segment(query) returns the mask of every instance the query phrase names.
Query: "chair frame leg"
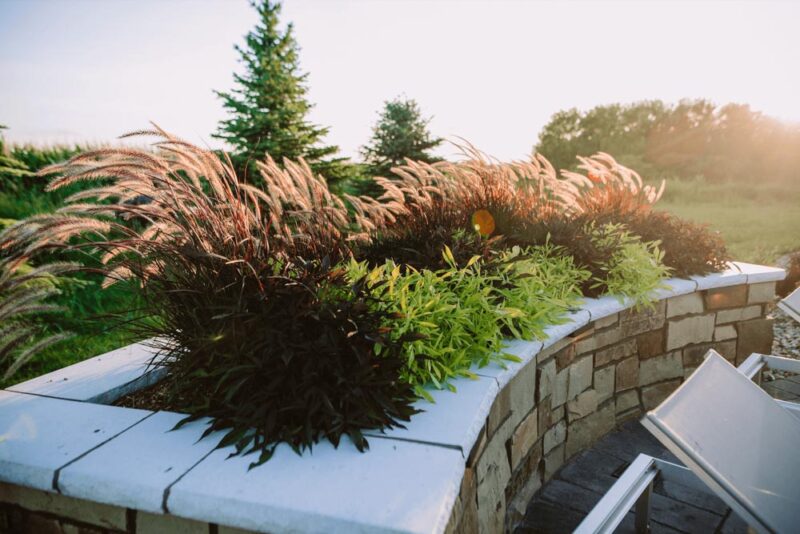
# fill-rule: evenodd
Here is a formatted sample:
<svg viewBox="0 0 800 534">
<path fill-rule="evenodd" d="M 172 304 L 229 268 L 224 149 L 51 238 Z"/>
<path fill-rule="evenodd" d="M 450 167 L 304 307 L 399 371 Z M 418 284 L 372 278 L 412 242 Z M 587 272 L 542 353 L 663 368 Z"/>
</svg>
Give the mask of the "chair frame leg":
<svg viewBox="0 0 800 534">
<path fill-rule="evenodd" d="M 651 481 L 637 500 L 635 506 L 635 532 L 638 534 L 647 534 L 651 531 L 649 525 L 650 519 L 650 511 L 651 497 L 653 489 L 653 482 Z"/>
</svg>

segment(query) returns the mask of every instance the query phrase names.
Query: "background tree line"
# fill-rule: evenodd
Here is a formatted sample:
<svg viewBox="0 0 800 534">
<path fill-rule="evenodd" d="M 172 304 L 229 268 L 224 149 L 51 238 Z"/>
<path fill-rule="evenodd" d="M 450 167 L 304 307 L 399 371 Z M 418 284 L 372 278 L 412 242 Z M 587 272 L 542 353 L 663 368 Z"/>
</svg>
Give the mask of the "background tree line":
<svg viewBox="0 0 800 534">
<path fill-rule="evenodd" d="M 668 104 L 658 100 L 624 104 L 601 105 L 586 111 L 572 109 L 556 113 L 542 130 L 534 150 L 543 154 L 558 168 L 574 168 L 576 155 L 587 155 L 600 151 L 611 153 L 621 162 L 636 169 L 645 177 L 666 177 L 701 178 L 713 183 L 764 181 L 776 183 L 798 183 L 800 179 L 800 125 L 785 123 L 752 110 L 748 105 L 730 104 L 718 106 L 707 100 L 684 100 L 676 104 Z"/>
</svg>

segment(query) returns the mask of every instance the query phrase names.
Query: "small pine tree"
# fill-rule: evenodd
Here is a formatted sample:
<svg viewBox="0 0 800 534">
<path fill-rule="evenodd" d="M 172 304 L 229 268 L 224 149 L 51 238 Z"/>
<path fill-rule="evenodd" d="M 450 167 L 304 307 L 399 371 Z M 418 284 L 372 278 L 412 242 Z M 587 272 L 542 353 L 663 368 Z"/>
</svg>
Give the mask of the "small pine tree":
<svg viewBox="0 0 800 534">
<path fill-rule="evenodd" d="M 427 162 L 432 162 L 438 159 L 427 152 L 442 143 L 444 139 L 432 137 L 428 130 L 428 124 L 431 118 L 424 119 L 416 101 L 412 99 L 397 98 L 393 100 L 385 102 L 383 110 L 377 123 L 373 129 L 373 134 L 369 144 L 362 148 L 362 154 L 373 175 L 387 176 L 392 167 L 402 164 L 406 158 Z"/>
<path fill-rule="evenodd" d="M 282 32 L 279 27 L 280 4 L 264 0 L 251 0 L 251 5 L 258 11 L 259 23 L 246 37 L 244 46 L 235 46 L 245 67 L 244 75 L 234 74 L 236 87 L 230 92 L 216 92 L 230 116 L 221 122 L 215 137 L 226 141 L 235 149 L 232 158 L 238 169 L 245 171 L 268 154 L 280 163 L 284 157 L 295 160 L 303 156 L 313 169 L 330 180 L 348 174 L 343 163 L 345 158 L 328 158 L 339 151 L 337 146 L 322 146 L 320 142 L 329 129 L 306 122 L 306 116 L 312 106 L 306 99 L 306 74 L 300 72 L 298 53 L 299 49 L 293 35 L 293 27 L 291 23 Z"/>
</svg>

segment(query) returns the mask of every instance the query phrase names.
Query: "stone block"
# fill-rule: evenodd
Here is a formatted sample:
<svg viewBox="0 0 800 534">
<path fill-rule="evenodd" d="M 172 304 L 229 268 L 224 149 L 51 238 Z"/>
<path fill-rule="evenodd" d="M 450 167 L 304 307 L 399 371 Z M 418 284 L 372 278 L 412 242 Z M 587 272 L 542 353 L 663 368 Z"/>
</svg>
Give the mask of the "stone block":
<svg viewBox="0 0 800 534">
<path fill-rule="evenodd" d="M 467 532 L 478 532 L 479 528 L 478 512 L 477 507 L 477 499 L 475 495 L 471 495 L 469 499 L 465 500 L 462 504 L 463 510 L 461 520 L 457 529 L 456 532 L 460 533 Z"/>
<path fill-rule="evenodd" d="M 579 355 L 603 348 L 618 342 L 624 338 L 621 324 L 617 327 L 594 333 L 594 335 L 585 339 L 576 342 L 576 353 Z"/>
<path fill-rule="evenodd" d="M 714 333 L 714 341 L 724 341 L 737 338 L 737 332 L 735 326 L 731 324 L 726 325 L 716 326 Z"/>
<path fill-rule="evenodd" d="M 479 532 L 490 534 L 501 531 L 505 514 L 505 488 L 510 479 L 511 474 L 506 445 L 507 438 L 510 433 L 510 421 L 508 418 L 496 432 L 494 437 L 490 439 L 476 465 L 478 518 Z"/>
<path fill-rule="evenodd" d="M 528 413 L 532 410 L 536 403 L 536 366 L 534 362 L 530 362 L 522 368 L 510 382 L 506 388 L 510 390 L 510 404 L 512 423 L 512 427 L 516 427 Z"/>
<path fill-rule="evenodd" d="M 539 437 L 538 428 L 538 411 L 534 408 L 521 422 L 514 432 L 511 439 L 510 456 L 512 472 L 516 470 L 520 462 L 528 453 Z"/>
<path fill-rule="evenodd" d="M 665 314 L 666 304 L 664 300 L 654 303 L 653 308 L 636 311 L 637 310 L 627 310 L 620 313 L 620 323 L 619 328 L 623 338 L 635 336 L 649 331 L 658 329 L 664 326 L 665 322 Z"/>
<path fill-rule="evenodd" d="M 545 432 L 543 440 L 543 448 L 544 454 L 548 454 L 554 448 L 565 441 L 566 437 L 567 426 L 565 420 L 560 420 L 552 427 Z"/>
<path fill-rule="evenodd" d="M 744 360 L 753 353 L 770 354 L 773 342 L 773 319 L 758 319 L 739 323 L 736 326 L 738 334 L 738 345 L 736 359 L 736 365 L 740 364 Z"/>
<path fill-rule="evenodd" d="M 565 445 L 562 443 L 556 447 L 544 457 L 544 471 L 543 482 L 545 483 L 550 480 L 553 476 L 563 464 L 565 459 Z"/>
<path fill-rule="evenodd" d="M 511 402 L 510 397 L 511 389 L 507 387 L 501 390 L 495 398 L 489 413 L 487 420 L 487 435 L 490 440 L 496 431 L 510 415 L 511 409 Z"/>
<path fill-rule="evenodd" d="M 650 358 L 664 353 L 665 339 L 665 333 L 664 328 L 638 335 L 636 339 L 636 344 L 637 350 L 640 360 Z"/>
<path fill-rule="evenodd" d="M 627 359 L 617 364 L 616 368 L 615 385 L 615 390 L 618 392 L 623 390 L 632 388 L 637 386 L 639 381 L 639 362 L 638 358 L 634 356 Z"/>
<path fill-rule="evenodd" d="M 560 420 L 565 419 L 565 403 L 556 408 L 549 408 L 549 403 L 541 403 L 537 409 L 539 413 L 539 429 L 541 433 L 548 429 Z"/>
<path fill-rule="evenodd" d="M 479 434 L 467 458 L 466 466 L 469 468 L 473 467 L 482 454 L 486 446 L 488 440 L 487 438 L 486 425 L 484 425 Z"/>
<path fill-rule="evenodd" d="M 621 393 L 616 396 L 615 403 L 615 410 L 617 414 L 626 412 L 634 408 L 639 408 L 639 393 L 635 390 L 630 390 Z"/>
<path fill-rule="evenodd" d="M 575 359 L 576 355 L 576 347 L 575 343 L 570 343 L 555 354 L 556 367 L 557 371 L 561 371 L 561 370 L 570 366 Z"/>
<path fill-rule="evenodd" d="M 556 364 L 554 359 L 550 359 L 545 362 L 537 364 L 538 382 L 538 401 L 540 402 L 546 397 L 552 393 L 556 374 Z"/>
<path fill-rule="evenodd" d="M 597 348 L 597 336 L 599 335 L 596 331 L 594 334 L 585 338 L 575 341 L 576 355 L 580 355 L 589 353 L 593 351 Z"/>
<path fill-rule="evenodd" d="M 721 355 L 730 361 L 734 361 L 736 354 L 736 340 L 730 340 L 728 341 L 702 344 L 683 348 L 683 362 L 684 368 L 695 368 L 701 364 L 707 352 L 712 349 L 716 351 Z"/>
<path fill-rule="evenodd" d="M 637 349 L 636 344 L 636 339 L 629 339 L 605 349 L 595 352 L 595 366 L 599 367 L 603 367 L 612 362 L 620 360 L 635 354 Z"/>
<path fill-rule="evenodd" d="M 748 285 L 740 285 L 721 288 L 710 289 L 706 292 L 705 297 L 706 308 L 709 310 L 715 310 L 729 308 L 740 307 L 747 304 L 748 296 Z"/>
<path fill-rule="evenodd" d="M 567 399 L 569 376 L 569 368 L 557 373 L 553 385 L 553 390 L 551 396 L 551 407 L 555 408 L 565 403 Z"/>
<path fill-rule="evenodd" d="M 77 499 L 50 492 L 28 488 L 14 484 L 0 482 L 0 502 L 12 504 L 33 512 L 41 512 L 54 515 L 79 522 L 108 529 L 125 530 L 127 523 L 126 510 L 125 508 Z"/>
<path fill-rule="evenodd" d="M 469 523 L 474 527 L 472 531 L 477 531 L 477 492 L 474 469 L 467 468 L 464 472 L 458 496 L 452 510 L 448 524 L 445 530 L 445 534 L 455 534 L 464 531 L 465 526 Z"/>
<path fill-rule="evenodd" d="M 667 299 L 666 317 L 671 318 L 691 314 L 698 314 L 704 312 L 704 304 L 702 296 L 698 293 L 691 293 Z"/>
<path fill-rule="evenodd" d="M 575 361 L 569 368 L 568 393 L 567 400 L 575 398 L 582 392 L 591 387 L 593 375 L 593 357 L 589 355 Z"/>
<path fill-rule="evenodd" d="M 514 496 L 507 505 L 505 532 L 513 532 L 516 526 L 520 524 L 524 518 L 527 511 L 528 506 L 536 494 L 543 485 L 541 472 L 538 470 L 529 477 L 521 488 L 513 494 Z M 471 532 L 463 529 L 458 532 L 466 533 Z"/>
<path fill-rule="evenodd" d="M 717 312 L 716 325 L 725 324 L 753 319 L 761 317 L 762 313 L 762 305 L 751 305 L 744 308 L 740 308 L 727 310 L 722 310 Z"/>
<path fill-rule="evenodd" d="M 712 341 L 715 324 L 715 317 L 712 313 L 707 315 L 693 316 L 683 318 L 669 321 L 667 332 L 667 337 L 666 350 L 671 351 L 677 348 L 681 348 L 687 345 Z"/>
<path fill-rule="evenodd" d="M 682 351 L 676 351 L 671 353 L 641 361 L 639 368 L 639 386 L 643 386 L 673 378 L 682 378 L 684 373 L 682 355 Z"/>
<path fill-rule="evenodd" d="M 567 418 L 569 423 L 587 416 L 596 411 L 598 403 L 597 392 L 593 389 L 588 389 L 573 399 L 567 402 Z"/>
<path fill-rule="evenodd" d="M 615 367 L 612 365 L 594 371 L 594 388 L 597 393 L 597 402 L 601 403 L 612 397 L 614 393 Z"/>
<path fill-rule="evenodd" d="M 641 388 L 641 392 L 643 405 L 645 410 L 649 410 L 655 408 L 673 392 L 681 383 L 681 379 L 677 379 Z"/>
<path fill-rule="evenodd" d="M 576 421 L 568 426 L 567 436 L 565 450 L 565 459 L 571 458 L 575 454 L 587 448 L 597 439 L 615 427 L 615 412 L 613 402 L 609 404 L 590 415 Z"/>
<path fill-rule="evenodd" d="M 614 314 L 598 319 L 594 323 L 596 329 L 601 329 L 610 327 L 617 324 L 619 317 L 619 313 L 614 313 Z"/>
<path fill-rule="evenodd" d="M 573 338 L 569 336 L 557 340 L 553 342 L 553 344 L 543 349 L 536 357 L 538 361 L 543 362 L 549 359 L 554 357 L 560 351 L 574 342 Z"/>
<path fill-rule="evenodd" d="M 157 514 L 140 511 L 136 513 L 136 534 L 142 534 L 153 533 L 157 532 L 161 533 L 178 534 L 206 534 L 209 530 L 209 525 L 206 523 L 181 518 L 171 515 Z M 225 532 L 232 534 L 237 531 L 244 532 L 243 530 L 226 528 Z M 223 532 L 221 526 L 220 533 Z"/>
<path fill-rule="evenodd" d="M 749 290 L 747 302 L 749 304 L 766 303 L 770 303 L 775 299 L 776 287 L 776 282 L 764 282 L 749 285 Z"/>
</svg>

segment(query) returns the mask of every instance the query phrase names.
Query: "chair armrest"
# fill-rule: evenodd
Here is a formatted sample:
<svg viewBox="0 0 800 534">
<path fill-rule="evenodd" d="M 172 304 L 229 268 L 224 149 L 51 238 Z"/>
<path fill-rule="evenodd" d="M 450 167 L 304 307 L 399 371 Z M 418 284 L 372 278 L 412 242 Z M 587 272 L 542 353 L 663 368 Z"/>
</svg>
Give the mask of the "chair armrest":
<svg viewBox="0 0 800 534">
<path fill-rule="evenodd" d="M 653 457 L 641 453 L 606 493 L 573 533 L 579 534 L 612 533 L 644 493 L 649 490 L 658 472 L 656 461 Z"/>
</svg>

